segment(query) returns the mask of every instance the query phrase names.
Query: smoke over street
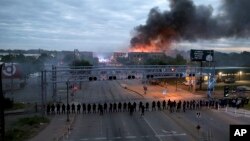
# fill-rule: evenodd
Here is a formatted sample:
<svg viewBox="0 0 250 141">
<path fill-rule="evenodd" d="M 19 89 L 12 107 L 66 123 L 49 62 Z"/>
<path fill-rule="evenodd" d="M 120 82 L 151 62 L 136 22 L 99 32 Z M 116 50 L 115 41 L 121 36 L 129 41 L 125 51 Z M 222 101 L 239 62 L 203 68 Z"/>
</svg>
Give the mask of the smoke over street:
<svg viewBox="0 0 250 141">
<path fill-rule="evenodd" d="M 183 40 L 194 41 L 198 39 L 216 39 L 224 37 L 245 38 L 249 37 L 250 33 L 250 15 L 247 13 L 250 13 L 250 0 L 223 0 L 221 7 L 220 12 L 215 14 L 212 6 L 208 5 L 195 5 L 192 0 L 169 0 L 170 4 L 170 11 L 161 11 L 156 7 L 151 9 L 148 15 L 148 18 L 145 25 L 140 25 L 134 28 L 135 32 L 131 40 L 131 50 L 149 50 L 162 51 L 167 50 L 170 46 L 172 42 L 178 42 Z"/>
</svg>

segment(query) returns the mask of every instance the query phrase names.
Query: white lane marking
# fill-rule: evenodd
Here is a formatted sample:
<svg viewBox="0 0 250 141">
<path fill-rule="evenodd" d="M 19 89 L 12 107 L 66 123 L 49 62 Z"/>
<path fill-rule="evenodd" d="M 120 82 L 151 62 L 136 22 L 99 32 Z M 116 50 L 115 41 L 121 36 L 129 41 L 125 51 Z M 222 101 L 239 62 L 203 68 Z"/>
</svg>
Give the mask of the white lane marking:
<svg viewBox="0 0 250 141">
<path fill-rule="evenodd" d="M 104 137 L 100 137 L 96 138 L 93 139 L 97 140 L 106 140 L 108 138 Z"/>
<path fill-rule="evenodd" d="M 87 139 L 81 139 L 79 140 L 85 141 L 90 140 L 86 138 Z"/>
<path fill-rule="evenodd" d="M 127 136 L 124 138 L 133 139 L 131 138 L 136 138 L 136 136 Z"/>
<path fill-rule="evenodd" d="M 153 131 L 156 137 L 161 141 L 162 141 L 161 138 L 160 138 L 155 130 L 151 125 L 146 119 L 146 118 L 143 117 L 144 120 Z"/>
<path fill-rule="evenodd" d="M 101 131 L 100 134 L 103 135 L 103 118 L 101 118 L 100 125 L 101 123 L 100 129 L 101 127 Z"/>
<path fill-rule="evenodd" d="M 177 133 L 175 134 L 160 135 L 156 135 L 160 137 L 173 136 L 185 136 L 187 134 L 183 133 Z"/>
<path fill-rule="evenodd" d="M 115 137 L 112 139 L 121 139 L 123 137 Z"/>
</svg>

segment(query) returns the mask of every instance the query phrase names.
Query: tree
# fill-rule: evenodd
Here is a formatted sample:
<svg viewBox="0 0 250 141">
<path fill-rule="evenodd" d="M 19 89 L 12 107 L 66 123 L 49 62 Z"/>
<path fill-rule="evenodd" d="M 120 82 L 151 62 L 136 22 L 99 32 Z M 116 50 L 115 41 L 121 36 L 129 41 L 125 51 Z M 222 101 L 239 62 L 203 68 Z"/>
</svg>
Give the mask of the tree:
<svg viewBox="0 0 250 141">
<path fill-rule="evenodd" d="M 71 65 L 72 66 L 91 66 L 93 65 L 88 62 L 89 61 L 83 60 L 76 60 L 72 62 Z"/>
</svg>

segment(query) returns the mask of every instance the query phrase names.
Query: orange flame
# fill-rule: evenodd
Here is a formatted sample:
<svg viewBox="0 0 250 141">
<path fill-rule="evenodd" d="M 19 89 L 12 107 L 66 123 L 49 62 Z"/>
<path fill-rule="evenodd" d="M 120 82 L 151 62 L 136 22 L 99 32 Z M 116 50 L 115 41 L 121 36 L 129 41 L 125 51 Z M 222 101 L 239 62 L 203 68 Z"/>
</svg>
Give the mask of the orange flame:
<svg viewBox="0 0 250 141">
<path fill-rule="evenodd" d="M 157 47 L 157 46 L 153 44 L 151 45 L 139 45 L 139 44 L 133 47 L 134 48 L 129 48 L 129 52 L 159 52 L 160 51 Z"/>
<path fill-rule="evenodd" d="M 132 52 L 164 52 L 169 49 L 170 46 L 172 42 L 172 38 L 177 38 L 178 36 L 178 35 L 174 29 L 170 28 L 166 28 L 160 32 L 158 37 L 155 37 L 157 38 L 151 40 L 149 44 L 137 44 L 131 48 L 129 48 L 129 51 Z"/>
</svg>

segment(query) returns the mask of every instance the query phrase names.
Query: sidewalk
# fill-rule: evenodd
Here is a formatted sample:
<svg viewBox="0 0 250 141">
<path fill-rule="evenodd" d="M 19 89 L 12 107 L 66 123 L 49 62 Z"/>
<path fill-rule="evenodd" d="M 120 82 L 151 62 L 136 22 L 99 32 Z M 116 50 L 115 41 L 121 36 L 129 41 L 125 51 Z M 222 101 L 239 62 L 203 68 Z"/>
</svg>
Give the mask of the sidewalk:
<svg viewBox="0 0 250 141">
<path fill-rule="evenodd" d="M 67 120 L 67 115 L 59 115 L 51 116 L 51 120 L 48 126 L 40 132 L 34 137 L 29 140 L 30 141 L 61 141 L 68 138 L 69 135 L 73 124 L 75 120 L 75 114 L 70 114 L 69 118 L 70 120 L 69 122 L 65 121 Z"/>
</svg>

